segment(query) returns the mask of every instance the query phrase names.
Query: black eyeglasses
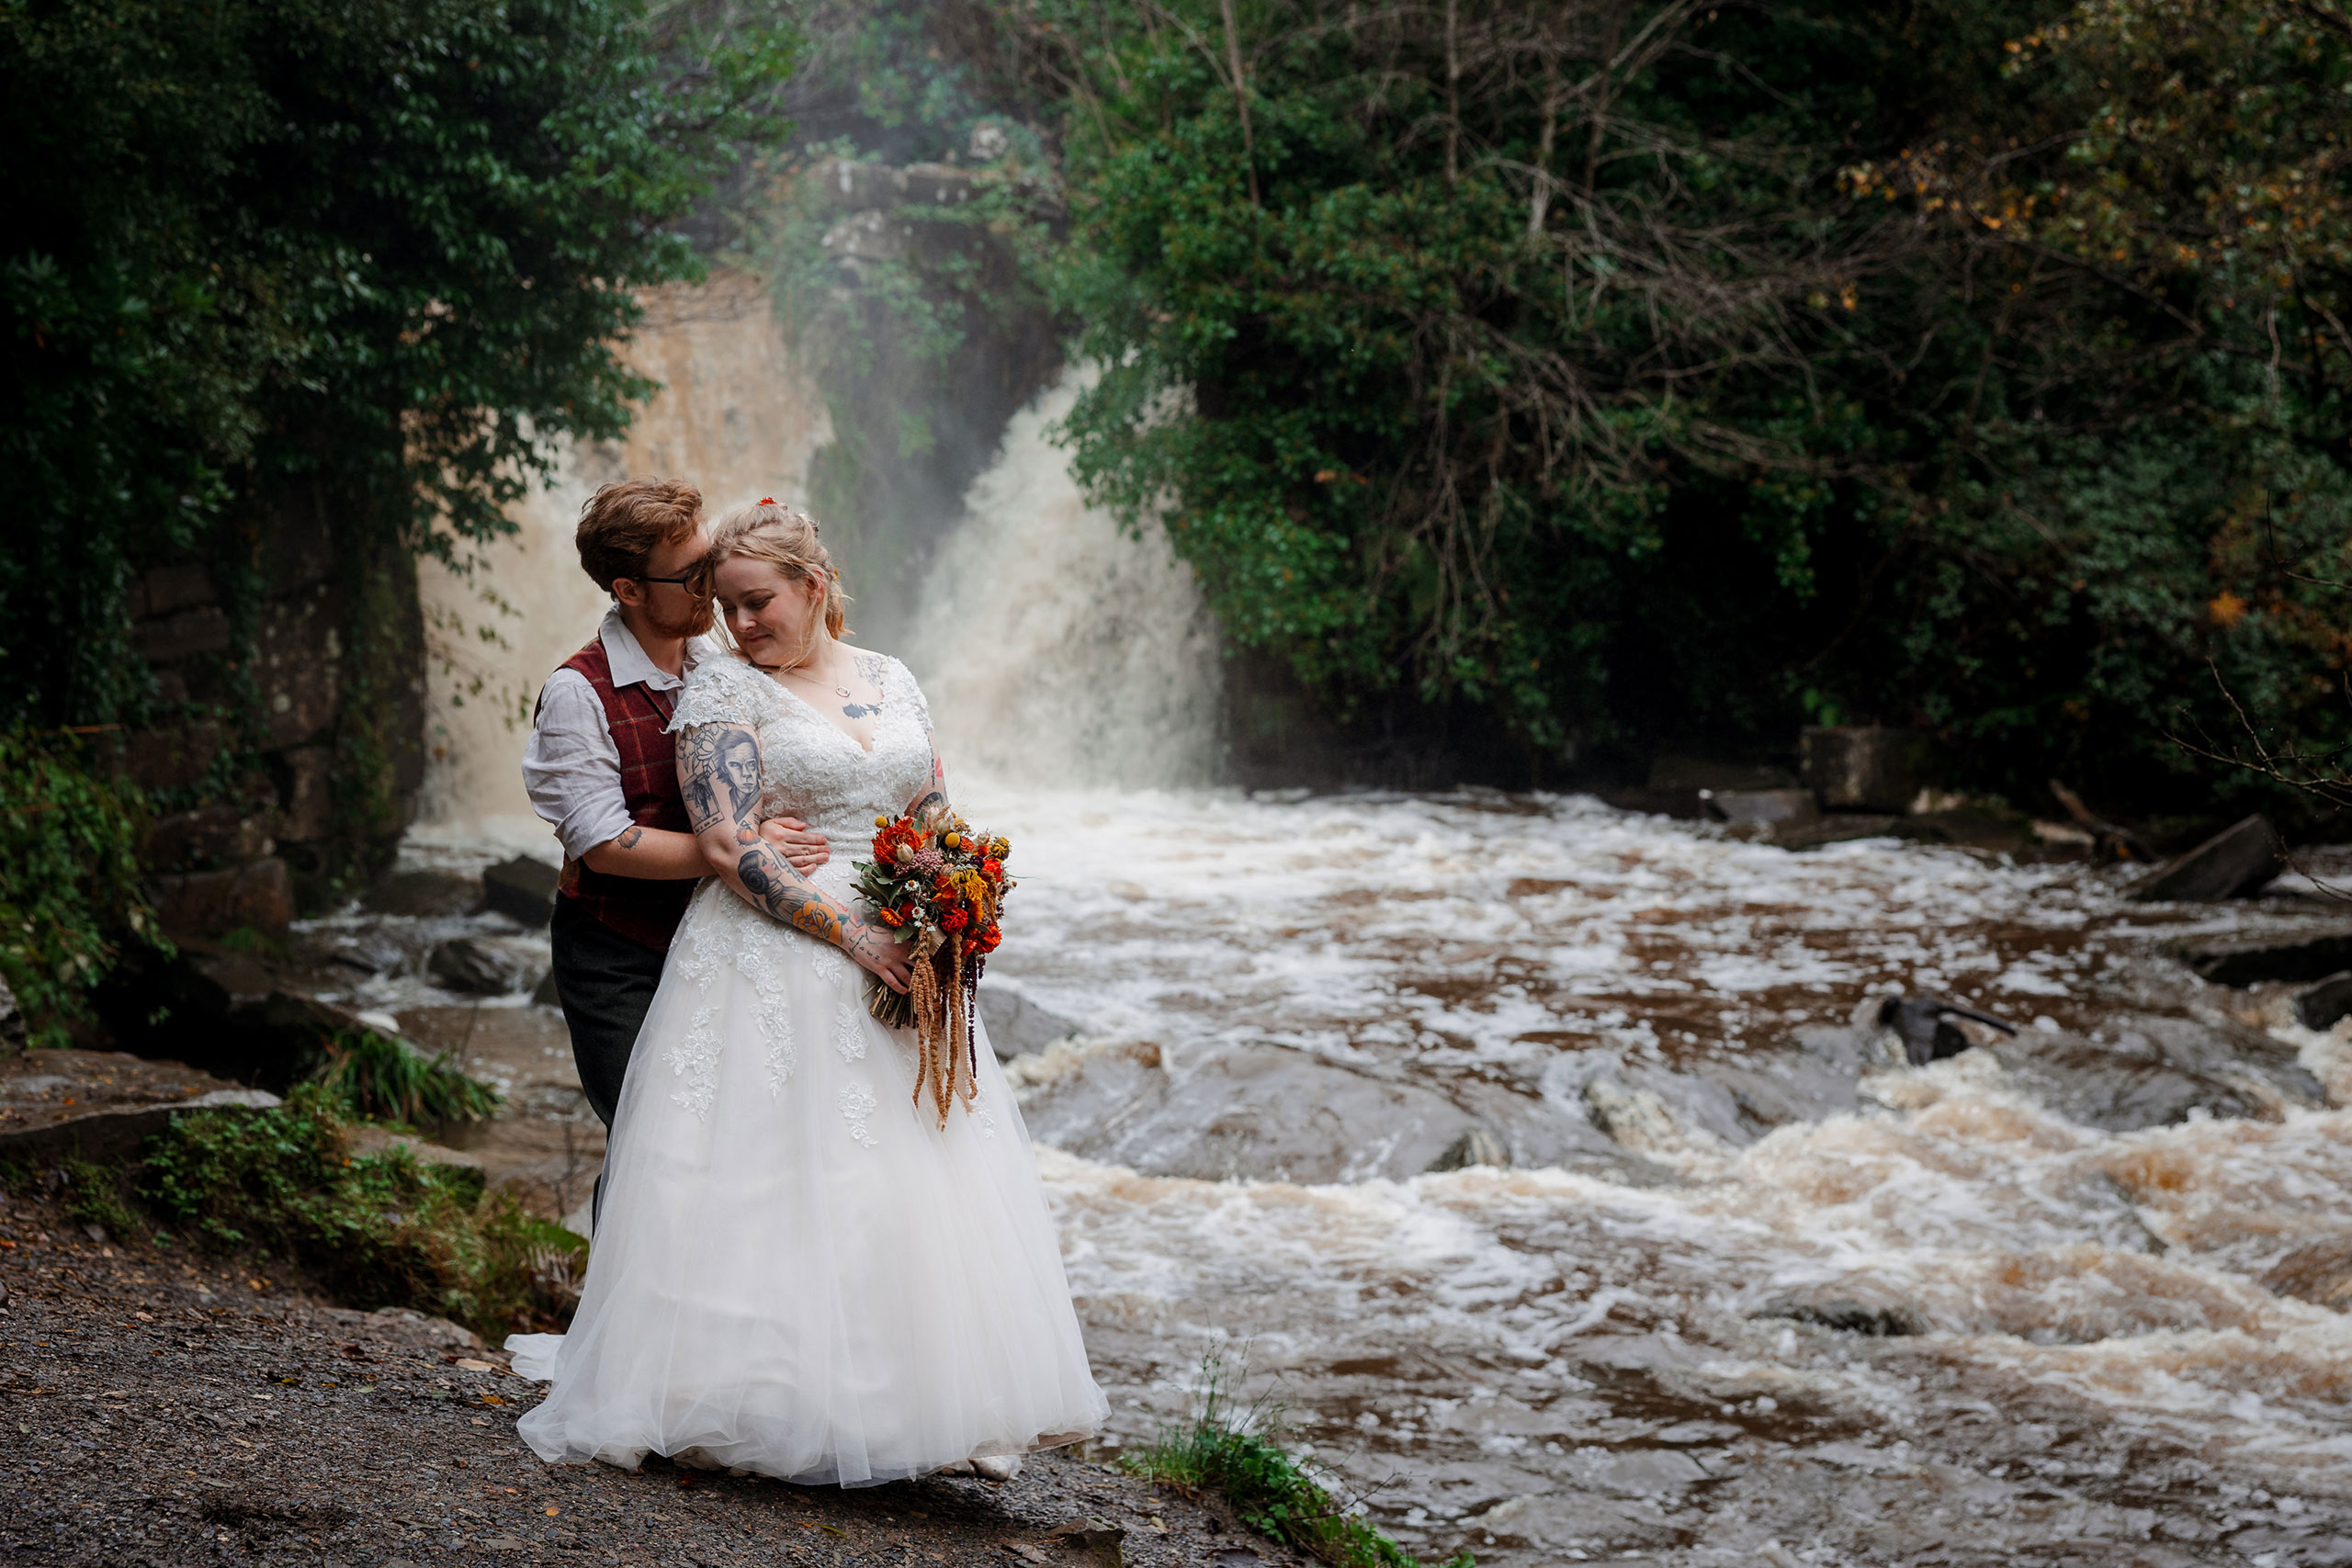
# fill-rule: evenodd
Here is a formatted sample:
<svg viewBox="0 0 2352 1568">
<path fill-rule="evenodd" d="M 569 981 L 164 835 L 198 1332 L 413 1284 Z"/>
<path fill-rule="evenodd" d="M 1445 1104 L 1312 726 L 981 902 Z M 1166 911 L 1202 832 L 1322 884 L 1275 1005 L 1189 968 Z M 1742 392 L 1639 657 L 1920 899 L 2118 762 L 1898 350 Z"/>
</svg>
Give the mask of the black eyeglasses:
<svg viewBox="0 0 2352 1568">
<path fill-rule="evenodd" d="M 679 585 L 693 590 L 702 580 L 702 574 L 697 572 L 681 576 L 666 577 L 645 575 L 633 576 L 629 580 L 644 583 L 667 583 Z"/>
</svg>

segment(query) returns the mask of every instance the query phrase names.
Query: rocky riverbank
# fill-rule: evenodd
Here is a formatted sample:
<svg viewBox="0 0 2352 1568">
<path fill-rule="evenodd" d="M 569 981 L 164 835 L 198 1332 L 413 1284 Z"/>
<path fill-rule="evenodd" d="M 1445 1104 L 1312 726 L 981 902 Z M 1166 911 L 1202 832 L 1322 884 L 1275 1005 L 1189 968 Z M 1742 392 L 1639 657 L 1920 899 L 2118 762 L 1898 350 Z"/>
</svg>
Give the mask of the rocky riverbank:
<svg viewBox="0 0 2352 1568">
<path fill-rule="evenodd" d="M 1043 1456 L 1009 1484 L 946 1475 L 855 1491 L 806 1488 L 648 1464 L 639 1472 L 541 1465 L 512 1430 L 539 1395 L 463 1327 L 410 1312 L 338 1309 L 248 1265 L 90 1236 L 53 1201 L 17 1197 L 0 1224 L 0 1418 L 15 1429 L 0 1485 L 0 1559 L 67 1567 L 165 1568 L 238 1562 L 355 1568 L 494 1563 L 696 1565 L 1065 1563 L 1161 1568 L 1296 1562 L 1220 1512 L 1069 1453 Z"/>
</svg>

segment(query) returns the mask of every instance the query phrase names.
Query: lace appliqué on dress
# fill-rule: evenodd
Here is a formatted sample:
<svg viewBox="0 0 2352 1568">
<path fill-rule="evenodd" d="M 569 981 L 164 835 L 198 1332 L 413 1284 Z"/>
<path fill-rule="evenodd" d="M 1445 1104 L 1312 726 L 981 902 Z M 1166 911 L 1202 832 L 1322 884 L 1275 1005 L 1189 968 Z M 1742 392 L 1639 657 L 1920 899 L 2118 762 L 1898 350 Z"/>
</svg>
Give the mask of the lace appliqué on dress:
<svg viewBox="0 0 2352 1568">
<path fill-rule="evenodd" d="M 664 1060 L 683 1083 L 672 1100 L 706 1122 L 715 1096 L 721 1047 L 717 1026 L 718 1007 L 710 990 L 729 965 L 751 984 L 758 999 L 755 1022 L 764 1043 L 769 1092 L 776 1099 L 790 1080 L 796 1063 L 796 1041 L 787 1001 L 787 986 L 773 943 L 760 939 L 767 934 L 753 925 L 765 919 L 724 888 L 702 896 L 718 902 L 689 924 L 673 952 L 673 963 L 679 976 L 695 986 L 697 1002 L 684 1035 L 664 1053 Z"/>
<path fill-rule="evenodd" d="M 681 1084 L 672 1101 L 706 1122 L 715 1093 L 719 1046 L 715 1025 L 718 1008 L 709 998 L 710 987 L 733 951 L 735 933 L 719 919 L 695 919 L 691 911 L 671 959 L 678 975 L 696 986 L 696 1002 L 685 1030 L 662 1055 Z"/>
<path fill-rule="evenodd" d="M 829 985 L 838 984 L 842 977 L 846 964 L 839 950 L 831 943 L 819 942 L 811 953 L 810 966 L 819 979 Z"/>
<path fill-rule="evenodd" d="M 878 1107 L 878 1102 L 870 1088 L 864 1083 L 853 1082 L 840 1090 L 837 1099 L 837 1107 L 849 1127 L 850 1136 L 867 1148 L 878 1147 L 878 1141 L 867 1128 L 867 1120 Z"/>
<path fill-rule="evenodd" d="M 835 1046 L 844 1063 L 863 1060 L 866 1055 L 866 1044 L 857 1009 L 848 1002 L 837 1004 L 835 1021 Z"/>
</svg>

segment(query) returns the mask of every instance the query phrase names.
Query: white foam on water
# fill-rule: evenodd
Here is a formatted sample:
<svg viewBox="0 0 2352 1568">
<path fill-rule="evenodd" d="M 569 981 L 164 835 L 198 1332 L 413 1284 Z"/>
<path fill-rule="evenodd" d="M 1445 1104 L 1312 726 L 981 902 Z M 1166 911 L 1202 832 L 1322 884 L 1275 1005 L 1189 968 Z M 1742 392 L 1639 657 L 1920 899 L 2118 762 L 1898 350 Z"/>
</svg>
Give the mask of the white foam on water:
<svg viewBox="0 0 2352 1568">
<path fill-rule="evenodd" d="M 2342 1231 L 2352 1210 L 2352 1112 L 2329 1109 L 2107 1134 L 2055 1114 L 1982 1051 L 1924 1068 L 1874 1068 L 1859 1112 L 1667 1158 L 1693 1184 L 1649 1190 L 1557 1170 L 1466 1173 L 1321 1187 L 1161 1179 L 1042 1150 L 1094 1351 L 1131 1441 L 1182 1409 L 1204 1350 L 1249 1340 L 1253 1393 L 1270 1386 L 1308 1423 L 1299 1432 L 1359 1483 L 1391 1479 L 1375 1506 L 1385 1528 L 1433 1552 L 1468 1544 L 1491 1563 L 1560 1562 L 1569 1544 L 1697 1562 L 1737 1541 L 1819 1540 L 1804 1523 L 1869 1474 L 1978 1489 L 2025 1521 L 2041 1487 L 2109 1525 L 2137 1515 L 2102 1491 L 2150 1446 L 2201 1455 L 2207 1522 L 2229 1486 L 2294 1494 L 2352 1517 L 2352 1319 L 2266 1290 L 2259 1276 L 2294 1246 Z M 1674 1042 L 1709 1028 L 1713 1048 L 1770 1044 L 1802 1026 L 1843 1021 L 1859 990 L 1988 987 L 2031 958 L 2037 1006 L 2095 1011 L 2108 967 L 2145 933 L 2107 874 L 2075 867 L 2007 868 L 1956 852 L 1880 844 L 1803 856 L 1574 799 L 1334 797 L 1283 805 L 1221 792 L 1032 792 L 981 787 L 966 806 L 1015 842 L 1008 942 L 992 969 L 1107 1041 L 1149 1041 L 1180 1070 L 1187 1056 L 1244 1041 L 1414 1070 L 1482 1063 L 1522 1072 L 1586 1046 L 1671 1065 Z M 1925 1333 L 1872 1340 L 1755 1315 L 1786 1296 L 1902 1310 Z M 1594 1512 L 1610 1490 L 1584 1471 L 1657 1452 L 1690 1455 L 1713 1477 Z M 1939 1546 L 1855 1528 L 1848 1562 L 1938 1562 Z M 1724 1427 L 1705 1442 L 1662 1444 L 1657 1433 L 1711 1419 Z M 2051 1537 L 2024 1521 L 1986 1536 L 2018 1551 Z M 1811 1455 L 1825 1443 L 1858 1444 L 1877 1470 Z M 2019 1432 L 2068 1457 L 2065 1470 L 2018 1450 Z M 1043 1082 L 1100 1046 L 1065 1047 Z M 1759 1455 L 1791 1467 L 1768 1486 Z"/>
</svg>

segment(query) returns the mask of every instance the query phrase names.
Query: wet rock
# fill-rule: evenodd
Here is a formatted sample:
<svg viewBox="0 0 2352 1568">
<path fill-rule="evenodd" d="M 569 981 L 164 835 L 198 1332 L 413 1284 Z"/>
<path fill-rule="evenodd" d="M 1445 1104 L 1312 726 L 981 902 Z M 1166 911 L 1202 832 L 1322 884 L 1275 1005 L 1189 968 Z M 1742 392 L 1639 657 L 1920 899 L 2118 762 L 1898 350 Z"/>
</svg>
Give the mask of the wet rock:
<svg viewBox="0 0 2352 1568">
<path fill-rule="evenodd" d="M 1467 1108 L 1436 1090 L 1279 1046 L 1255 1043 L 1205 1053 L 1171 1071 L 1153 1045 L 1107 1045 L 1091 1051 L 1023 1099 L 1023 1116 L 1035 1138 L 1069 1152 L 1156 1174 L 1211 1179 L 1254 1179 L 1317 1183 L 1411 1177 L 1425 1170 L 1471 1127 L 1486 1126 L 1521 1166 L 1562 1165 L 1651 1182 L 1668 1174 L 1612 1145 L 1580 1116 L 1566 1116 L 1542 1100 L 1495 1087 Z"/>
<path fill-rule="evenodd" d="M 237 930 L 250 930 L 278 940 L 285 937 L 296 913 L 292 886 L 285 863 L 273 856 L 225 870 L 158 877 L 149 888 L 161 927 L 175 939 L 218 937 Z"/>
<path fill-rule="evenodd" d="M 2224 935 L 2189 939 L 2166 949 L 2209 982 L 2241 987 L 2267 981 L 2316 981 L 2352 967 L 2352 928 L 2339 926 L 2268 935 Z"/>
<path fill-rule="evenodd" d="M 1565 1468 L 1569 1480 L 1578 1484 L 1624 1496 L 1645 1497 L 1681 1490 L 1713 1479 L 1690 1455 L 1673 1449 L 1608 1449 L 1594 1447 L 1578 1450 Z"/>
<path fill-rule="evenodd" d="M 2224 1029 L 2182 1018 L 2129 1014 L 2114 1021 L 2115 1039 L 2098 1041 L 2058 1032 L 2033 1031 L 1987 1047 L 2023 1089 L 2067 1120 L 2113 1133 L 2178 1123 L 2199 1111 L 2217 1118 L 2277 1118 L 2287 1107 L 2324 1105 L 2324 1090 L 2297 1061 L 2294 1051 L 2255 1029 Z"/>
<path fill-rule="evenodd" d="M 2307 1028 L 2324 1032 L 2352 1010 L 2352 971 L 2332 976 L 2301 994 L 2295 998 L 2294 1007 L 2297 1018 Z"/>
<path fill-rule="evenodd" d="M 2352 1231 L 2294 1249 L 2279 1260 L 2262 1279 L 2262 1283 L 2278 1295 L 2288 1296 L 2345 1312 L 2352 1312 Z"/>
<path fill-rule="evenodd" d="M 1751 1315 L 1759 1319 L 1784 1319 L 1806 1323 L 1835 1331 L 1880 1337 L 1915 1337 L 1931 1332 L 1930 1322 L 1913 1309 L 1897 1304 L 1867 1302 L 1846 1295 L 1814 1296 L 1792 1294 L 1776 1298 Z"/>
<path fill-rule="evenodd" d="M 1698 788 L 1666 788 L 1650 787 L 1601 790 L 1597 795 L 1604 804 L 1620 810 L 1644 815 L 1662 816 L 1677 819 L 1700 820 L 1709 818 L 1708 804 Z"/>
<path fill-rule="evenodd" d="M 481 875 L 487 907 L 529 926 L 544 927 L 551 917 L 560 878 L 558 869 L 526 856 L 520 856 L 490 867 Z"/>
<path fill-rule="evenodd" d="M 279 1103 L 276 1096 L 228 1083 L 175 1062 L 149 1062 L 125 1053 L 44 1051 L 13 1060 L 0 1075 L 0 1158 L 29 1166 L 74 1156 L 103 1164 L 126 1163 L 136 1157 L 145 1140 L 166 1128 L 173 1114 L 186 1110 L 260 1109 Z"/>
<path fill-rule="evenodd" d="M 324 1062 L 326 1042 L 338 1032 L 364 1028 L 354 1013 L 296 988 L 294 976 L 250 954 L 189 941 L 168 961 L 148 950 L 130 953 L 94 998 L 117 1043 L 141 1057 L 183 1062 L 221 1078 L 281 1094 Z"/>
<path fill-rule="evenodd" d="M 2262 816 L 2253 814 L 2170 862 L 2136 886 L 2129 896 L 2140 901 L 2214 902 L 2251 894 L 2277 877 L 2285 867 L 2283 844 L 2275 829 Z"/>
<path fill-rule="evenodd" d="M 1924 786 L 1937 783 L 1937 752 L 1932 739 L 1916 731 L 1871 727 L 1808 727 L 1802 733 L 1803 780 L 1827 811 L 1903 813 Z"/>
<path fill-rule="evenodd" d="M 1714 816 L 1736 826 L 1761 827 L 1778 831 L 1817 821 L 1821 814 L 1812 791 L 1804 789 L 1769 789 L 1761 790 L 1711 790 L 1700 792 Z"/>
<path fill-rule="evenodd" d="M 1773 844 L 1794 851 L 1896 834 L 1905 819 L 1892 815 L 1836 814 L 1810 822 L 1792 824 L 1774 830 L 1770 840 Z"/>
<path fill-rule="evenodd" d="M 978 998 L 981 1020 L 990 1043 L 1001 1061 L 1029 1052 L 1041 1051 L 1057 1042 L 1080 1033 L 1080 1024 L 1037 1003 L 1015 987 L 1001 982 L 983 982 Z"/>
<path fill-rule="evenodd" d="M 1473 1128 L 1464 1133 L 1426 1168 L 1429 1174 L 1443 1173 L 1483 1166 L 1498 1168 L 1509 1168 L 1510 1163 L 1508 1151 L 1498 1137 L 1484 1128 Z"/>
<path fill-rule="evenodd" d="M 2030 830 L 2019 822 L 2007 820 L 1981 810 L 1966 807 L 1910 815 L 1895 829 L 1905 838 L 1990 852 L 2013 852 L 2025 846 Z"/>
<path fill-rule="evenodd" d="M 515 955 L 490 944 L 469 938 L 454 938 L 436 944 L 427 961 L 426 970 L 435 982 L 447 989 L 469 995 L 497 996 L 523 988 L 527 982 L 522 964 Z"/>
<path fill-rule="evenodd" d="M 1622 1145 L 1646 1153 L 1667 1154 L 1707 1145 L 1743 1146 L 1786 1124 L 1812 1122 L 1857 1110 L 1859 1077 L 1873 1053 L 1867 1031 L 1820 1026 L 1802 1031 L 1787 1044 L 1688 1058 L 1672 1066 L 1624 1059 L 1615 1051 L 1566 1053 L 1544 1071 L 1544 1092 L 1576 1109 Z"/>
<path fill-rule="evenodd" d="M 361 899 L 362 908 L 373 913 L 401 917 L 424 918 L 473 914 L 483 907 L 484 890 L 481 879 L 466 874 L 445 870 L 424 869 L 392 873 L 377 883 Z"/>
</svg>

